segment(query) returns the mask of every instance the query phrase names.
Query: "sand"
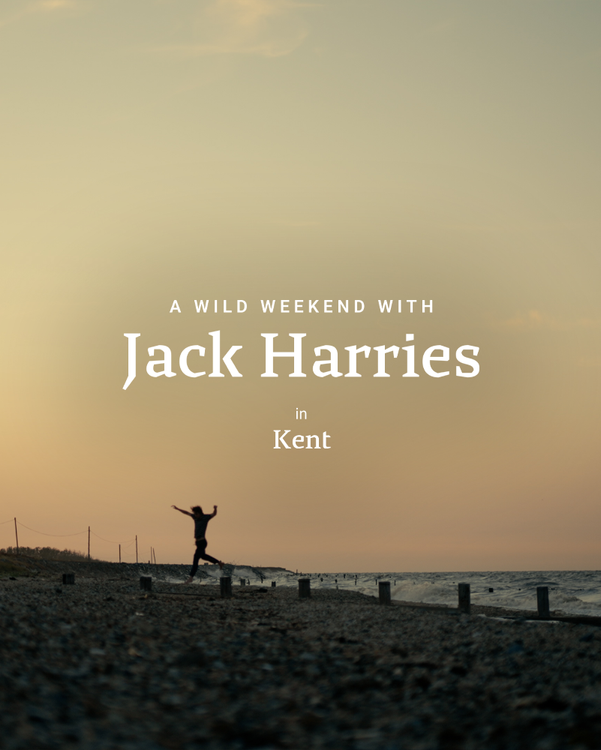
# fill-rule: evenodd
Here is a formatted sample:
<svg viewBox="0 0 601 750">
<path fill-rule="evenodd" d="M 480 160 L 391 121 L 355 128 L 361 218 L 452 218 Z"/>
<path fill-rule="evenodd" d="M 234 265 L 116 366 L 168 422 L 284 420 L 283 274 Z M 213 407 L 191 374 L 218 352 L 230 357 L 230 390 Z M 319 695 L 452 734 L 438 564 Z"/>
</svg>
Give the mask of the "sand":
<svg viewBox="0 0 601 750">
<path fill-rule="evenodd" d="M 381 607 L 376 599 L 347 591 L 315 590 L 310 600 L 299 600 L 297 589 L 234 585 L 232 600 L 221 600 L 217 586 L 173 584 L 154 580 L 152 593 L 141 592 L 135 566 L 124 567 L 119 575 L 100 573 L 94 578 L 76 577 L 75 585 L 64 586 L 53 570 L 41 577 L 0 580 L 0 747 L 8 749 L 87 748 L 97 750 L 234 750 L 246 748 L 353 748 L 357 750 L 424 750 L 432 748 L 552 749 L 601 747 L 601 629 L 579 624 L 532 622 L 400 606 Z"/>
</svg>

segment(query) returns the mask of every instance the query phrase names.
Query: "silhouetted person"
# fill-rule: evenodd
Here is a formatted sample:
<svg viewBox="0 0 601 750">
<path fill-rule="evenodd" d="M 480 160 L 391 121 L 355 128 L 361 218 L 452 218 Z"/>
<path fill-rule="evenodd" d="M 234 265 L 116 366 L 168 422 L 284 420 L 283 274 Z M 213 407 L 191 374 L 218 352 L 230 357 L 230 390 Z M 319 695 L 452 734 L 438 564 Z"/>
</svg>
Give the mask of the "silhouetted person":
<svg viewBox="0 0 601 750">
<path fill-rule="evenodd" d="M 219 565 L 222 570 L 224 563 L 211 556 L 206 554 L 207 541 L 206 540 L 206 530 L 208 523 L 217 513 L 217 505 L 214 506 L 214 510 L 212 514 L 204 514 L 200 506 L 195 506 L 191 508 L 191 513 L 172 505 L 173 508 L 186 515 L 191 517 L 194 521 L 194 532 L 196 547 L 192 566 L 189 577 L 186 583 L 191 583 L 193 580 L 198 568 L 198 564 L 200 559 Z"/>
</svg>

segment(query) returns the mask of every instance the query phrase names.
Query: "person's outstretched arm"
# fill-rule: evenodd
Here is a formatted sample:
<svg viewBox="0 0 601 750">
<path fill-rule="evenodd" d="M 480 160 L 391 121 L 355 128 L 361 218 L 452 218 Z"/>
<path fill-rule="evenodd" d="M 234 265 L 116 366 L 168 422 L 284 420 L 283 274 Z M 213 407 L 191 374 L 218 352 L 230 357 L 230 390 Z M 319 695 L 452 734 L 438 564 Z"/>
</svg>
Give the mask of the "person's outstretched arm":
<svg viewBox="0 0 601 750">
<path fill-rule="evenodd" d="M 217 507 L 218 506 L 214 505 L 214 509 L 213 513 L 210 516 L 211 518 L 216 516 L 217 514 Z"/>
<path fill-rule="evenodd" d="M 193 514 L 187 511 L 181 509 L 174 505 L 171 506 L 171 507 L 188 516 L 193 517 Z"/>
</svg>

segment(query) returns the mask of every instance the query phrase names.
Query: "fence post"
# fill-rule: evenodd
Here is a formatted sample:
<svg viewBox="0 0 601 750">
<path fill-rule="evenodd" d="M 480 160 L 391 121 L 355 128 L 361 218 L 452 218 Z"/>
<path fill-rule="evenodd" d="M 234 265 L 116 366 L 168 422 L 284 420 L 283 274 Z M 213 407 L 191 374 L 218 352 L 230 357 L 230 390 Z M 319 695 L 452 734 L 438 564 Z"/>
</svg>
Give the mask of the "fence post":
<svg viewBox="0 0 601 750">
<path fill-rule="evenodd" d="M 310 585 L 310 578 L 303 578 L 298 580 L 299 588 L 299 598 L 310 598 L 311 594 Z"/>
<path fill-rule="evenodd" d="M 391 589 L 389 581 L 379 581 L 379 601 L 381 605 L 391 605 Z"/>
<path fill-rule="evenodd" d="M 276 587 L 276 581 L 272 581 L 271 583 L 271 587 Z"/>
<path fill-rule="evenodd" d="M 221 598 L 231 598 L 232 594 L 231 581 L 231 577 L 221 577 L 220 580 L 220 590 Z"/>
<path fill-rule="evenodd" d="M 470 614 L 470 584 L 464 583 L 458 583 L 458 609 L 466 614 Z"/>
<path fill-rule="evenodd" d="M 151 591 L 152 589 L 152 577 L 150 576 L 141 576 L 140 579 L 140 588 L 143 590 L 147 591 Z"/>
<path fill-rule="evenodd" d="M 537 587 L 537 603 L 538 615 L 539 619 L 550 619 L 549 596 L 548 587 L 544 586 L 545 587 Z"/>
<path fill-rule="evenodd" d="M 14 521 L 15 530 L 16 542 L 16 547 L 17 555 L 19 555 L 19 544 L 18 540 L 17 521 L 15 516 Z"/>
</svg>

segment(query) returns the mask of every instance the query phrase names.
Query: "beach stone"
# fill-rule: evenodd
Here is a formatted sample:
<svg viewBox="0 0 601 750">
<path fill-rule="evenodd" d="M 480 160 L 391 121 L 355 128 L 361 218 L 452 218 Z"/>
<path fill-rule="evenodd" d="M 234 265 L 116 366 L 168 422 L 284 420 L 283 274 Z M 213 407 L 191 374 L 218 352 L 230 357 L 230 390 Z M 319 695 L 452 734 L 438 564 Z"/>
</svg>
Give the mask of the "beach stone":
<svg viewBox="0 0 601 750">
<path fill-rule="evenodd" d="M 56 575 L 0 582 L 0 735 L 7 750 L 84 747 L 94 750 L 133 750 L 284 748 L 375 750 L 481 750 L 556 750 L 597 748 L 601 730 L 601 631 L 586 625 L 506 620 L 401 605 L 379 606 L 377 598 L 343 590 L 313 589 L 310 604 L 299 599 L 296 581 L 257 594 L 256 586 L 237 587 L 231 599 L 220 599 L 219 579 L 193 587 L 154 579 L 152 595 L 140 597 L 138 568 L 89 578 L 78 573 L 77 583 L 56 596 Z"/>
</svg>

